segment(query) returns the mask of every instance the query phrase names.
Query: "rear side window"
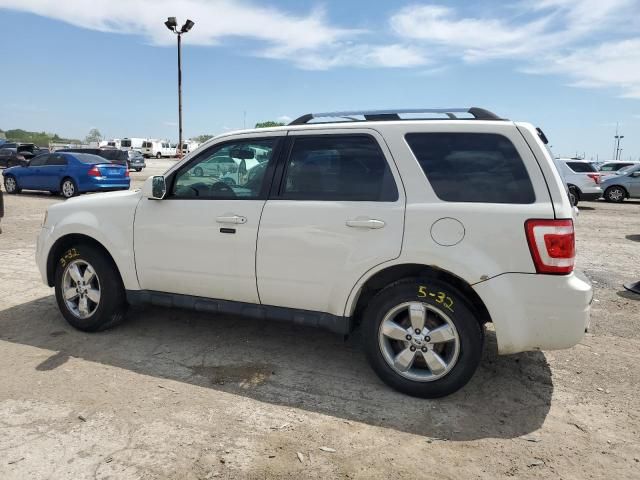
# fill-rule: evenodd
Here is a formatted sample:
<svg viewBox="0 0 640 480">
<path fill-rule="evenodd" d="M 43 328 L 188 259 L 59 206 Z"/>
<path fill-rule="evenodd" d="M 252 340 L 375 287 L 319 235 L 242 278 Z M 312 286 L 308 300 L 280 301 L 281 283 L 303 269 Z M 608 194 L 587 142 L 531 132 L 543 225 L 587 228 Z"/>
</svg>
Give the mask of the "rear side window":
<svg viewBox="0 0 640 480">
<path fill-rule="evenodd" d="M 462 202 L 516 204 L 527 204 L 535 202 L 535 193 L 522 159 L 510 140 L 500 134 L 470 133 L 408 133 L 405 138 L 438 198 L 450 202 Z"/>
<path fill-rule="evenodd" d="M 586 162 L 566 162 L 567 164 L 574 172 L 579 173 L 584 173 L 597 172 L 597 170 L 590 163 Z"/>
<path fill-rule="evenodd" d="M 56 154 L 52 154 L 54 155 L 49 155 L 47 160 L 46 163 L 47 166 L 63 166 L 67 165 L 67 161 L 62 155 Z"/>
<path fill-rule="evenodd" d="M 379 201 L 392 202 L 398 200 L 398 191 L 387 161 L 375 139 L 366 135 L 329 135 L 325 136 L 303 137 L 296 137 L 287 163 L 286 173 L 281 190 L 281 198 L 301 200 L 347 201 Z"/>
</svg>

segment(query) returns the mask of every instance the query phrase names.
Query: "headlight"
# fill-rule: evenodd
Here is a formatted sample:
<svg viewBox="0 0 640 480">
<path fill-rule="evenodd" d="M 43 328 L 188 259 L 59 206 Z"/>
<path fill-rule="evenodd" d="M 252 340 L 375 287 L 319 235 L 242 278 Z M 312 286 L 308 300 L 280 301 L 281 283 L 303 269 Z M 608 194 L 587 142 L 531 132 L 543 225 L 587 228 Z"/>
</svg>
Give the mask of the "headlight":
<svg viewBox="0 0 640 480">
<path fill-rule="evenodd" d="M 48 210 L 46 210 L 45 213 L 42 224 L 42 226 L 43 228 L 46 224 L 48 216 Z"/>
</svg>

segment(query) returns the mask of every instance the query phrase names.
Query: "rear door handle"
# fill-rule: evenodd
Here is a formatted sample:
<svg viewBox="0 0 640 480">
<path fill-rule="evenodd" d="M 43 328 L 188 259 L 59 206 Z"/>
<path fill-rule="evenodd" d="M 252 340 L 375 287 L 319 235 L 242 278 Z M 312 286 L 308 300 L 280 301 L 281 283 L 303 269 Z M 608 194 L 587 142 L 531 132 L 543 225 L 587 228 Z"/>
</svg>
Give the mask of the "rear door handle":
<svg viewBox="0 0 640 480">
<path fill-rule="evenodd" d="M 379 229 L 385 227 L 385 222 L 381 220 L 376 219 L 364 218 L 357 218 L 346 221 L 346 226 L 354 228 L 375 229 Z"/>
<path fill-rule="evenodd" d="M 237 215 L 231 215 L 227 216 L 220 216 L 216 217 L 216 221 L 217 223 L 228 224 L 245 224 L 247 221 L 246 217 Z"/>
</svg>

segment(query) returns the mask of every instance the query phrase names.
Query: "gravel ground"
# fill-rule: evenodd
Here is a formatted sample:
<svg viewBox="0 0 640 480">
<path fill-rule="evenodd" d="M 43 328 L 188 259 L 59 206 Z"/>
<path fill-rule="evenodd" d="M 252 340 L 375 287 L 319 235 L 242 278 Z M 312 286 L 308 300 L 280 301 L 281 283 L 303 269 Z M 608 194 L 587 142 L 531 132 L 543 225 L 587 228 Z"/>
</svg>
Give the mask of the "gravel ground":
<svg viewBox="0 0 640 480">
<path fill-rule="evenodd" d="M 357 333 L 346 341 L 331 334 L 289 325 L 155 308 L 133 310 L 127 323 L 111 331 L 88 335 L 70 328 L 59 313 L 50 289 L 41 283 L 34 261 L 35 240 L 46 206 L 61 200 L 45 193 L 6 196 L 6 213 L 0 244 L 0 479 L 86 479 L 327 478 L 522 478 L 640 478 L 640 297 L 625 292 L 620 284 L 640 278 L 640 201 L 615 205 L 597 202 L 583 204 L 578 222 L 578 264 L 595 283 L 591 332 L 572 350 L 496 356 L 495 336 L 489 329 L 483 363 L 468 386 L 448 398 L 432 401 L 415 399 L 396 393 L 381 383 L 366 364 Z M 148 169 L 131 175 L 137 188 L 147 176 L 163 171 L 172 161 L 150 159 Z"/>
</svg>

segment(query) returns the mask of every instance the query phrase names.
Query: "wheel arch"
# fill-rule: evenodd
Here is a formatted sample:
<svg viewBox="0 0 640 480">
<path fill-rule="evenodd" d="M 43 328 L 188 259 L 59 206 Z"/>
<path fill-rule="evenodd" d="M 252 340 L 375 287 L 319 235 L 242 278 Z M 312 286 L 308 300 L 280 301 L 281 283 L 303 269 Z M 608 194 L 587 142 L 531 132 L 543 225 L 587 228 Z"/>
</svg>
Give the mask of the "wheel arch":
<svg viewBox="0 0 640 480">
<path fill-rule="evenodd" d="M 411 263 L 390 266 L 371 275 L 362 285 L 350 305 L 347 305 L 347 315 L 352 316 L 356 325 L 360 323 L 362 313 L 371 298 L 384 288 L 389 285 L 400 280 L 411 279 L 431 279 L 438 280 L 448 283 L 458 290 L 465 296 L 481 324 L 491 322 L 491 317 L 483 301 L 469 283 L 450 272 L 433 266 Z"/>
<path fill-rule="evenodd" d="M 65 235 L 57 239 L 49 251 L 46 264 L 47 283 L 50 287 L 54 287 L 56 265 L 56 261 L 64 251 L 72 246 L 80 243 L 87 244 L 103 252 L 108 260 L 112 265 L 122 281 L 122 275 L 113 257 L 106 247 L 102 243 L 87 235 L 75 233 Z"/>
<path fill-rule="evenodd" d="M 574 184 L 570 183 L 567 183 L 567 188 L 569 189 L 574 188 L 578 196 L 578 200 L 582 192 L 579 187 Z"/>
</svg>

